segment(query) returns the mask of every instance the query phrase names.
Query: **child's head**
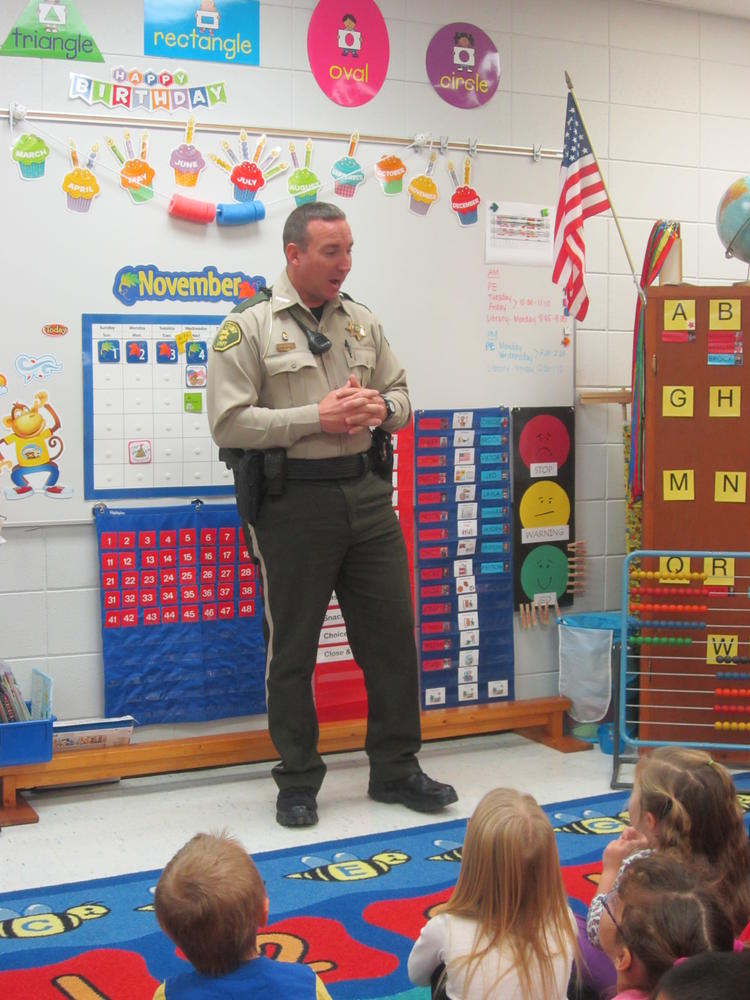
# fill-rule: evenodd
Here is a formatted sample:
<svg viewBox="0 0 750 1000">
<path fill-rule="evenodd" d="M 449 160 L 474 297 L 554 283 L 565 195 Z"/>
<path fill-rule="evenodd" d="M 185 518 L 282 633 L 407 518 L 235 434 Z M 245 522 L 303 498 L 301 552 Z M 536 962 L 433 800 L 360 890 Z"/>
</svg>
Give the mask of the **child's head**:
<svg viewBox="0 0 750 1000">
<path fill-rule="evenodd" d="M 633 819 L 642 821 L 650 814 L 653 819 L 656 842 L 660 848 L 676 848 L 686 855 L 701 855 L 712 863 L 724 853 L 728 834 L 744 841 L 742 816 L 730 774 L 704 751 L 673 746 L 659 748 L 638 761 L 630 806 Z"/>
<path fill-rule="evenodd" d="M 227 974 L 256 954 L 256 930 L 267 920 L 268 904 L 264 884 L 252 860 L 238 841 L 223 833 L 216 835 L 200 833 L 196 835 L 169 861 L 157 883 L 155 894 L 155 911 L 160 926 L 181 949 L 194 967 L 204 975 L 215 976 Z"/>
<path fill-rule="evenodd" d="M 631 824 L 646 834 L 653 846 L 661 850 L 674 850 L 686 858 L 704 859 L 714 872 L 711 881 L 732 897 L 731 913 L 737 927 L 743 926 L 749 916 L 748 879 L 750 875 L 750 855 L 741 812 L 730 775 L 704 751 L 678 747 L 662 747 L 638 761 L 630 804 Z"/>
<path fill-rule="evenodd" d="M 618 985 L 650 990 L 677 959 L 709 951 L 732 951 L 733 931 L 731 921 L 715 894 L 703 886 L 694 871 L 677 858 L 666 854 L 653 853 L 631 863 L 623 873 L 619 886 L 605 897 L 599 932 L 602 948 L 613 962 L 618 974 Z"/>
<path fill-rule="evenodd" d="M 475 906 L 477 915 L 492 925 L 509 927 L 511 923 L 537 919 L 545 911 L 547 902 L 564 898 L 554 833 L 550 823 L 533 797 L 512 789 L 498 788 L 486 794 L 478 804 L 468 824 L 462 852 L 462 861 L 454 896 Z"/>
<path fill-rule="evenodd" d="M 727 1000 L 731 998 L 738 1000 L 747 997 L 750 985 L 750 950 L 733 953 L 706 953 L 690 958 L 667 971 L 652 995 L 654 1000 Z"/>
<path fill-rule="evenodd" d="M 454 892 L 443 909 L 449 913 L 474 919 L 489 944 L 481 953 L 469 957 L 469 964 L 482 959 L 483 954 L 501 943 L 508 944 L 518 964 L 521 981 L 527 989 L 535 966 L 546 986 L 552 984 L 551 954 L 576 954 L 576 945 L 562 880 L 555 838 L 550 822 L 532 796 L 501 787 L 487 793 L 478 804 L 469 821 L 462 851 L 462 862 Z"/>
</svg>

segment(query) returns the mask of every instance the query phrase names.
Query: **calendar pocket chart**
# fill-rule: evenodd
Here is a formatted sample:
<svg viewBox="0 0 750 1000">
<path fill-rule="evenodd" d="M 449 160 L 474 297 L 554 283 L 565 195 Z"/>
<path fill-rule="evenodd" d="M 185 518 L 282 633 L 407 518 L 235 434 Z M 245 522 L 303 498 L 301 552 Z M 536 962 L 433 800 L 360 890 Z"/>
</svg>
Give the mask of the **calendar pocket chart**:
<svg viewBox="0 0 750 1000">
<path fill-rule="evenodd" d="M 206 411 L 207 360 L 211 342 L 224 317 L 203 315 L 118 315 L 84 314 L 82 328 L 84 411 L 84 491 L 86 499 L 137 498 L 232 494 L 232 474 L 226 469 L 211 438 Z"/>
</svg>

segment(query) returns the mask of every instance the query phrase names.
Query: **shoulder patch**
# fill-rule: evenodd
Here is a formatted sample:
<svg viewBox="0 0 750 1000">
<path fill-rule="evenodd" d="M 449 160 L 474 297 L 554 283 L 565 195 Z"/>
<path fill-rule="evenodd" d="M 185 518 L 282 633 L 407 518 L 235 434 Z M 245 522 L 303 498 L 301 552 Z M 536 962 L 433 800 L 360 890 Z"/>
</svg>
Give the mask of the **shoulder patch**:
<svg viewBox="0 0 750 1000">
<path fill-rule="evenodd" d="M 254 295 L 238 303 L 232 310 L 232 312 L 242 312 L 262 302 L 270 301 L 272 297 L 272 287 L 264 287 L 257 290 Z"/>
<path fill-rule="evenodd" d="M 222 352 L 239 344 L 242 338 L 242 333 L 238 324 L 232 320 L 226 320 L 219 329 L 212 344 L 212 349 L 218 352 Z"/>
</svg>

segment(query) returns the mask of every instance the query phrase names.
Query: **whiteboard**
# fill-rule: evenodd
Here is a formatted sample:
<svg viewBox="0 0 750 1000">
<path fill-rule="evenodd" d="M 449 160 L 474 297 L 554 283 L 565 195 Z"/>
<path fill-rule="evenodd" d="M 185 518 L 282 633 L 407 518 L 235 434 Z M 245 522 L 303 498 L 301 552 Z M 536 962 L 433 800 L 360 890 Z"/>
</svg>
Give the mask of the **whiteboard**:
<svg viewBox="0 0 750 1000">
<path fill-rule="evenodd" d="M 151 263 L 163 271 L 200 271 L 206 267 L 276 279 L 284 263 L 281 235 L 284 220 L 293 206 L 283 174 L 267 184 L 265 220 L 249 226 L 196 225 L 167 215 L 168 199 L 176 192 L 215 203 L 232 201 L 227 175 L 208 161 L 194 192 L 177 190 L 168 165 L 171 150 L 182 141 L 181 133 L 150 126 L 149 160 L 156 170 L 153 201 L 137 206 L 119 186 L 117 167 L 103 140 L 109 133 L 121 144 L 123 130 L 90 122 L 82 125 L 30 124 L 26 130 L 42 134 L 51 150 L 43 179 L 24 181 L 10 156 L 0 157 L 0 181 L 4 195 L 4 232 L 13 234 L 3 276 L 5 333 L 0 344 L 0 418 L 8 416 L 15 401 L 30 405 L 36 392 L 43 391 L 58 414 L 64 450 L 59 460 L 60 480 L 73 494 L 56 500 L 41 492 L 10 502 L 4 495 L 11 483 L 7 467 L 0 474 L 0 503 L 10 525 L 90 521 L 92 502 L 84 498 L 82 315 L 138 312 L 164 316 L 228 314 L 232 302 L 147 302 L 124 308 L 114 295 L 115 276 L 123 267 Z M 408 193 L 386 197 L 371 168 L 386 151 L 402 156 L 409 176 L 425 171 L 427 153 L 361 142 L 356 154 L 367 177 L 352 199 L 336 197 L 329 182 L 331 164 L 346 152 L 345 143 L 315 140 L 312 167 L 327 185 L 318 196 L 345 209 L 354 235 L 354 264 L 345 289 L 376 312 L 393 349 L 407 370 L 413 409 L 572 404 L 574 393 L 573 348 L 561 350 L 560 291 L 551 284 L 549 268 L 485 264 L 484 207 L 494 195 L 520 201 L 554 202 L 559 166 L 558 161 L 485 154 L 475 160 L 471 182 L 483 198 L 478 225 L 462 227 L 449 207 L 451 187 L 443 156 L 434 170 L 440 197 L 423 218 L 408 212 Z M 73 133 L 80 151 L 99 143 L 97 177 L 102 190 L 87 213 L 69 212 L 60 182 L 71 167 L 65 146 Z M 42 379 L 19 372 L 19 356 L 36 358 L 48 355 L 54 360 Z M 200 132 L 200 122 L 194 140 L 205 156 L 220 152 L 221 135 Z M 49 337 L 44 328 L 67 328 L 65 335 Z M 12 446 L 0 446 L 2 457 L 13 460 Z M 287 140 L 268 139 L 287 154 Z"/>
</svg>

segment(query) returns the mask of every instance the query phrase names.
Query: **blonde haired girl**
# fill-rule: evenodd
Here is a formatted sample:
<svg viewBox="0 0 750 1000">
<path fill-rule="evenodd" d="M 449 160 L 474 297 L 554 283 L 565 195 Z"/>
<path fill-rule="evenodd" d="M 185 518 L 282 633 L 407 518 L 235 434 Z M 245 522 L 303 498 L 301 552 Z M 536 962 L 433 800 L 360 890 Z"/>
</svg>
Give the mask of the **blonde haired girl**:
<svg viewBox="0 0 750 1000">
<path fill-rule="evenodd" d="M 618 839 L 607 845 L 603 854 L 603 869 L 598 891 L 589 908 L 587 927 L 588 939 L 598 947 L 598 925 L 601 914 L 601 899 L 611 889 L 617 886 L 627 865 L 644 850 L 670 851 L 689 862 L 705 863 L 711 872 L 706 885 L 719 893 L 732 920 L 735 932 L 739 934 L 750 918 L 750 852 L 735 788 L 728 772 L 702 750 L 672 746 L 659 748 L 637 762 L 629 805 L 630 825 Z"/>
<path fill-rule="evenodd" d="M 413 948 L 408 961 L 409 978 L 416 985 L 427 985 L 438 966 L 445 964 L 444 985 L 449 1000 L 553 1000 L 564 998 L 573 959 L 577 951 L 575 925 L 565 897 L 554 834 L 548 820 L 533 797 L 502 787 L 486 794 L 476 808 L 468 824 L 457 883 L 449 900 L 428 920 Z"/>
</svg>

